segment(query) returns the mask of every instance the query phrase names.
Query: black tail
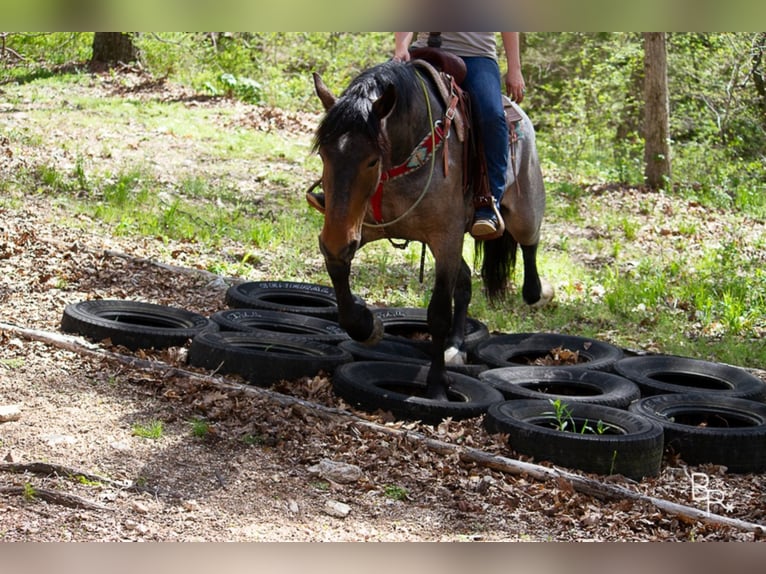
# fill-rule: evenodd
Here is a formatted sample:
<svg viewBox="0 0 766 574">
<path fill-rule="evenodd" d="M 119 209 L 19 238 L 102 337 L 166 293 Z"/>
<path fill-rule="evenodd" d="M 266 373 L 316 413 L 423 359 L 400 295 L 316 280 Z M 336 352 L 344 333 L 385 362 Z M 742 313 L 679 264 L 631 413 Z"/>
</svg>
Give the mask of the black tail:
<svg viewBox="0 0 766 574">
<path fill-rule="evenodd" d="M 481 275 L 488 299 L 492 304 L 504 300 L 508 290 L 511 275 L 515 267 L 518 244 L 514 238 L 508 233 L 504 233 L 500 238 L 488 241 L 477 241 L 475 247 L 475 256 L 477 262 L 481 261 Z"/>
</svg>

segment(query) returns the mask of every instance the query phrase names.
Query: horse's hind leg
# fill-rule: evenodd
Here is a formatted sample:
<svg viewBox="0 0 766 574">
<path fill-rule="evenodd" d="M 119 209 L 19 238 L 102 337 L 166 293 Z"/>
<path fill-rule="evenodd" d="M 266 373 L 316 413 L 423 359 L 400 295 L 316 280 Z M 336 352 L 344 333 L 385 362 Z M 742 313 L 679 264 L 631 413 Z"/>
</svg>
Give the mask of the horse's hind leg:
<svg viewBox="0 0 766 574">
<path fill-rule="evenodd" d="M 521 159 L 517 180 L 511 184 L 504 195 L 502 204 L 506 230 L 521 247 L 524 265 L 524 276 L 522 294 L 524 301 L 529 305 L 535 307 L 543 306 L 552 300 L 554 293 L 553 287 L 539 276 L 536 259 L 542 221 L 545 208 L 545 190 L 542 174 L 534 147 L 525 151 L 529 153 Z M 533 147 L 533 142 L 525 142 Z"/>
<path fill-rule="evenodd" d="M 524 276 L 522 290 L 522 297 L 527 304 L 534 308 L 543 306 L 552 300 L 554 294 L 552 286 L 546 281 L 540 278 L 537 267 L 536 257 L 538 244 L 535 243 L 531 245 L 521 245 L 524 269 Z"/>
<path fill-rule="evenodd" d="M 453 299 L 454 303 L 452 325 L 444 353 L 446 363 L 459 364 L 465 364 L 466 354 L 463 348 L 468 308 L 472 296 L 471 275 L 470 269 L 467 263 L 463 259 L 456 282 Z"/>
<path fill-rule="evenodd" d="M 428 325 L 432 340 L 431 345 L 431 364 L 427 379 L 427 396 L 432 399 L 447 400 L 447 389 L 449 381 L 445 366 L 445 347 L 447 341 L 455 331 L 453 319 L 453 300 L 456 290 L 456 285 L 461 285 L 458 309 L 467 307 L 465 288 L 465 271 L 467 267 L 461 256 L 462 242 L 463 241 L 433 245 L 429 245 L 435 260 L 435 281 L 427 312 Z M 462 229 L 459 229 L 459 236 L 462 240 Z M 458 319 L 458 321 L 464 324 L 464 319 Z"/>
</svg>

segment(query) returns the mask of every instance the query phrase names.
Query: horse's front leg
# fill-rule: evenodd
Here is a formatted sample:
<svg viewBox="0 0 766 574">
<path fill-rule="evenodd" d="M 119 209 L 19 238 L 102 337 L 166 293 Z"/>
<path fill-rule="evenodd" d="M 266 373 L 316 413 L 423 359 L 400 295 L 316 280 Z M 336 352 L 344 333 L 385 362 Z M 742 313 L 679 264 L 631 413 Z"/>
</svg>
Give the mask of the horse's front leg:
<svg viewBox="0 0 766 574">
<path fill-rule="evenodd" d="M 343 260 L 325 257 L 326 267 L 335 291 L 338 308 L 338 321 L 340 325 L 354 340 L 369 344 L 375 344 L 382 339 L 384 329 L 382 323 L 378 317 L 373 315 L 369 309 L 354 299 L 349 285 L 350 263 Z"/>
<path fill-rule="evenodd" d="M 430 399 L 447 400 L 447 391 L 449 380 L 445 365 L 445 344 L 449 335 L 453 320 L 452 301 L 459 268 L 452 265 L 443 266 L 435 253 L 436 260 L 434 289 L 427 311 L 427 319 L 432 340 L 431 359 L 431 365 L 427 379 L 427 394 Z"/>
<path fill-rule="evenodd" d="M 468 309 L 472 297 L 471 274 L 470 269 L 465 260 L 462 260 L 453 295 L 454 305 L 451 330 L 446 345 L 444 353 L 446 363 L 451 364 L 464 364 L 466 359 L 466 353 L 463 349 Z"/>
</svg>

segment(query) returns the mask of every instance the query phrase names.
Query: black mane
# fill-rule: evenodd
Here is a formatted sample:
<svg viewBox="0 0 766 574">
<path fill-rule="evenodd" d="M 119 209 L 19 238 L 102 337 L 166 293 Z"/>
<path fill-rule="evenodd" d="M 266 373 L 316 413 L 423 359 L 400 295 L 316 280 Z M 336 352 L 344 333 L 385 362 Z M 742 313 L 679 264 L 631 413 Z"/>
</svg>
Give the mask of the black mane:
<svg viewBox="0 0 766 574">
<path fill-rule="evenodd" d="M 381 130 L 380 122 L 371 112 L 373 101 L 379 97 L 388 85 L 393 84 L 395 88 L 397 97 L 394 114 L 401 115 L 409 110 L 413 95 L 420 89 L 414 68 L 411 64 L 389 61 L 364 71 L 353 80 L 337 100 L 334 106 L 325 114 L 316 131 L 313 146 L 315 151 L 321 146 L 337 141 L 343 135 L 349 133 L 355 134 L 360 133 L 366 135 L 371 141 L 378 142 L 378 146 L 382 149 L 386 146 L 386 139 Z"/>
</svg>

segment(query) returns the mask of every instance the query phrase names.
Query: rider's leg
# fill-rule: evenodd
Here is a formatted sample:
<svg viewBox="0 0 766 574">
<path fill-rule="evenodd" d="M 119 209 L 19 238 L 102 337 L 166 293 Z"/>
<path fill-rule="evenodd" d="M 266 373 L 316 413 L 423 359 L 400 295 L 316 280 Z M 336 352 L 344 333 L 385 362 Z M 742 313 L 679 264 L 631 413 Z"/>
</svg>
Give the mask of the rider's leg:
<svg viewBox="0 0 766 574">
<path fill-rule="evenodd" d="M 509 138 L 502 98 L 501 76 L 497 61 L 487 57 L 465 57 L 467 75 L 461 86 L 470 93 L 474 121 L 478 122 L 478 127 L 484 146 L 490 191 L 495 201 L 496 211 L 489 207 L 483 207 L 476 210 L 473 226 L 471 232 L 474 237 L 490 236 L 496 233 L 500 224 L 498 219 L 500 202 L 504 193 L 509 151 Z"/>
</svg>

